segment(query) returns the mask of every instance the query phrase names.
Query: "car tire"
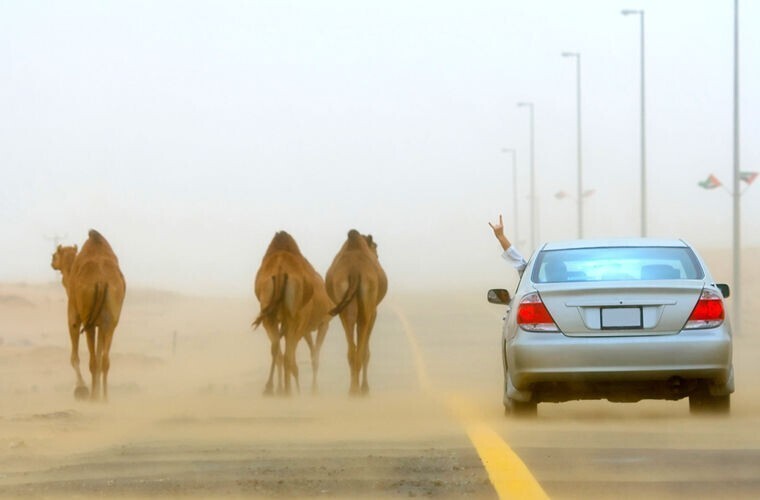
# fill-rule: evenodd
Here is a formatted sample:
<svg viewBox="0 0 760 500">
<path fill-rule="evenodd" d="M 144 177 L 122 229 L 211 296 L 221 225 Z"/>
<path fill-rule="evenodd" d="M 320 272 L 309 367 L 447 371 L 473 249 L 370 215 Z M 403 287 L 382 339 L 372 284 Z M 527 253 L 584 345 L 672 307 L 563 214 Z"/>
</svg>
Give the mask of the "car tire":
<svg viewBox="0 0 760 500">
<path fill-rule="evenodd" d="M 527 402 L 510 399 L 507 404 L 505 404 L 505 415 L 511 415 L 518 418 L 532 418 L 537 416 L 537 402 Z"/>
<path fill-rule="evenodd" d="M 730 394 L 718 396 L 711 396 L 707 390 L 703 390 L 689 396 L 689 407 L 691 415 L 722 415 L 727 416 L 730 412 Z"/>
</svg>

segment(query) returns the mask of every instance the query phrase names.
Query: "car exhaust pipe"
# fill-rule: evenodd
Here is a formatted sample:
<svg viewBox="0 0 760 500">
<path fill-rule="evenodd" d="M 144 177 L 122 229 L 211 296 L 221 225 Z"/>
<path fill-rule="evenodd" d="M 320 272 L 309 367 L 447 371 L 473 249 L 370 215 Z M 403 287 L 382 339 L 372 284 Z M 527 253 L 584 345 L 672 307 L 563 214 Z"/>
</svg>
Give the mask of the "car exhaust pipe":
<svg viewBox="0 0 760 500">
<path fill-rule="evenodd" d="M 680 396 L 685 394 L 686 388 L 686 383 L 681 377 L 675 376 L 669 379 L 667 384 L 669 392 L 674 396 Z"/>
</svg>

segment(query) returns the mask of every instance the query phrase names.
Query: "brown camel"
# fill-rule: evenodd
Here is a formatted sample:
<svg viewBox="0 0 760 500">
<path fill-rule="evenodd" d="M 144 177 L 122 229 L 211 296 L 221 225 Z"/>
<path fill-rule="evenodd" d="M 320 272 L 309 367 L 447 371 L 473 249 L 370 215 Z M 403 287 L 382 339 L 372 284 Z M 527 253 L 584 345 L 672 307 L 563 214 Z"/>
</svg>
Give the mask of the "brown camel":
<svg viewBox="0 0 760 500">
<path fill-rule="evenodd" d="M 78 254 L 76 246 L 58 246 L 52 258 L 51 266 L 62 273 L 62 280 L 68 299 L 68 326 L 72 348 L 71 353 L 71 364 L 76 373 L 77 381 L 75 395 L 79 400 L 88 396 L 94 400 L 100 399 L 102 385 L 102 396 L 105 401 L 108 397 L 107 380 L 110 363 L 109 354 L 114 331 L 118 323 L 126 289 L 125 281 L 118 264 L 118 260 L 109 244 L 101 234 L 94 230 L 90 230 L 88 239 Z M 92 377 L 90 393 L 81 373 L 79 363 L 79 337 L 82 332 L 86 332 L 90 361 L 89 366 Z"/>
<path fill-rule="evenodd" d="M 279 231 L 274 235 L 255 278 L 254 290 L 261 306 L 260 313 L 253 323 L 255 328 L 263 323 L 271 343 L 272 360 L 264 394 L 269 395 L 273 394 L 273 379 L 275 368 L 277 368 L 277 392 L 290 395 L 290 377 L 295 378 L 296 390 L 300 391 L 299 376 L 295 355 L 297 344 L 304 337 L 310 349 L 313 374 L 312 389 L 316 393 L 320 350 L 332 317 L 329 312 L 333 305 L 326 293 L 323 279 L 301 253 L 294 239 L 286 231 Z M 317 330 L 316 344 L 310 333 Z M 284 344 L 284 357 L 280 346 L 283 338 Z"/>
<path fill-rule="evenodd" d="M 387 289 L 387 277 L 379 262 L 377 254 L 377 246 L 371 235 L 362 235 L 353 229 L 348 232 L 348 237 L 338 253 L 326 274 L 327 293 L 337 305 L 329 312 L 334 315 L 339 314 L 345 332 L 348 345 L 348 361 L 351 373 L 350 395 L 368 394 L 367 370 L 370 356 L 369 340 L 376 318 L 378 305 L 385 296 Z M 361 389 L 359 385 L 360 372 L 362 377 Z"/>
</svg>

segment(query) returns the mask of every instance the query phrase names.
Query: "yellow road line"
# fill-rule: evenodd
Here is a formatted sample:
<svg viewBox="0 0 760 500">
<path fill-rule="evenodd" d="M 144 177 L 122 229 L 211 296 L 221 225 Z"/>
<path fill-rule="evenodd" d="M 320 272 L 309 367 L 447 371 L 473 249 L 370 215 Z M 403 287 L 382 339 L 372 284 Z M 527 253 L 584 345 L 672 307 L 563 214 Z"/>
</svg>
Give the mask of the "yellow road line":
<svg viewBox="0 0 760 500">
<path fill-rule="evenodd" d="M 496 432 L 480 421 L 475 407 L 463 398 L 453 395 L 447 395 L 444 399 L 448 408 L 463 425 L 487 472 L 490 480 L 500 499 L 548 499 L 547 495 L 526 466 L 519 457 Z M 412 351 L 417 371 L 418 382 L 423 391 L 434 392 L 427 373 L 426 365 L 412 328 L 401 308 L 393 303 L 392 308 L 400 321 Z"/>
<path fill-rule="evenodd" d="M 475 447 L 492 483 L 500 498 L 537 499 L 546 499 L 548 496 L 524 463 L 505 441 L 494 431 L 481 421 L 477 408 L 463 397 L 456 395 L 449 395 L 446 399 L 446 403 L 450 411 L 462 422 L 471 441 Z"/>
<path fill-rule="evenodd" d="M 483 423 L 470 423 L 467 427 L 467 432 L 481 459 L 488 473 L 490 480 L 501 499 L 509 498 L 524 499 L 545 499 L 549 498 L 524 463 L 500 437 L 497 433 Z"/>
<path fill-rule="evenodd" d="M 391 307 L 401 323 L 408 342 L 411 348 L 417 372 L 418 383 L 423 391 L 428 392 L 432 391 L 432 385 L 427 374 L 426 364 L 423 358 L 411 326 L 401 308 L 395 304 L 391 304 Z"/>
</svg>

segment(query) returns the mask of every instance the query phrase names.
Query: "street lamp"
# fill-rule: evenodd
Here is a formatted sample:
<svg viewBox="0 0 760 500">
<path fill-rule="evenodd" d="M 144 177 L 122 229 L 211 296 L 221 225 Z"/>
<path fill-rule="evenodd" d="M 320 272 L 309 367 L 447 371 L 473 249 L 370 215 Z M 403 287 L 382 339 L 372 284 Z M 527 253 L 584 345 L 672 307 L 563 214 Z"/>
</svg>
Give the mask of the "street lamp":
<svg viewBox="0 0 760 500">
<path fill-rule="evenodd" d="M 507 153 L 511 153 L 512 159 L 512 179 L 513 201 L 513 231 L 515 244 L 519 247 L 518 222 L 518 205 L 517 184 L 516 161 L 516 153 L 515 149 L 507 148 L 503 148 L 501 152 Z"/>
<path fill-rule="evenodd" d="M 734 0 L 734 59 L 733 92 L 733 196 L 733 279 L 734 293 L 733 320 L 737 335 L 741 330 L 741 253 L 740 222 L 740 195 L 739 191 L 740 179 L 739 104 L 739 1 Z"/>
<path fill-rule="evenodd" d="M 646 146 L 645 123 L 645 36 L 644 21 L 645 17 L 644 10 L 625 9 L 620 12 L 623 16 L 634 15 L 640 16 L 640 137 L 641 149 L 640 153 L 641 169 L 641 236 L 646 238 L 647 234 L 646 201 Z"/>
<path fill-rule="evenodd" d="M 537 221 L 536 212 L 535 181 L 534 154 L 534 104 L 531 102 L 518 102 L 517 107 L 525 107 L 529 108 L 530 114 L 530 199 L 531 221 L 531 252 L 536 248 Z"/>
<path fill-rule="evenodd" d="M 581 55 L 577 52 L 563 52 L 561 57 L 572 58 L 576 58 L 576 83 L 577 97 L 576 101 L 577 111 L 577 204 L 578 238 L 583 238 L 583 208 L 582 204 L 583 196 L 582 173 L 582 150 L 581 146 L 582 142 L 581 121 Z"/>
</svg>

